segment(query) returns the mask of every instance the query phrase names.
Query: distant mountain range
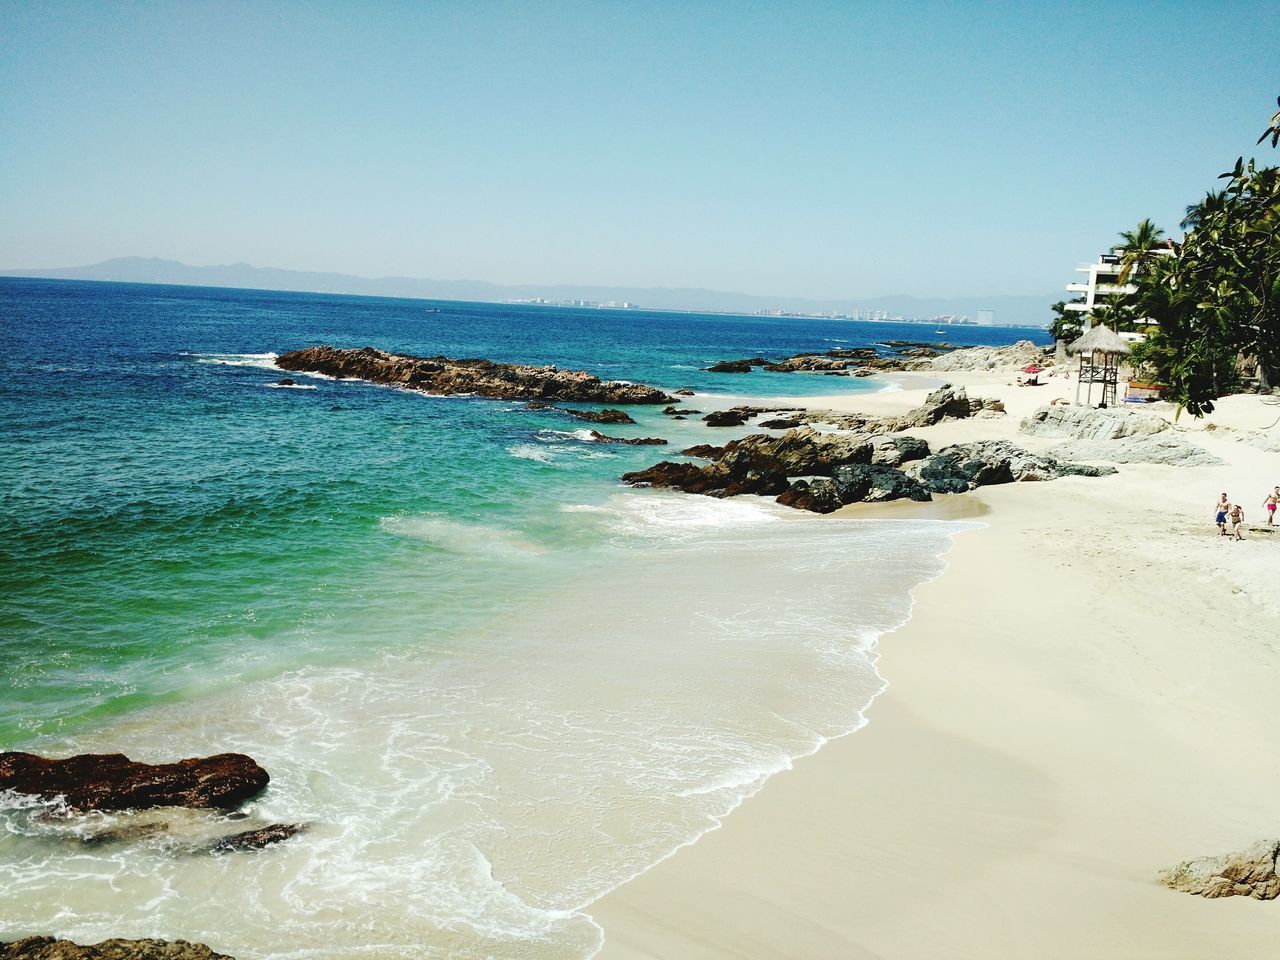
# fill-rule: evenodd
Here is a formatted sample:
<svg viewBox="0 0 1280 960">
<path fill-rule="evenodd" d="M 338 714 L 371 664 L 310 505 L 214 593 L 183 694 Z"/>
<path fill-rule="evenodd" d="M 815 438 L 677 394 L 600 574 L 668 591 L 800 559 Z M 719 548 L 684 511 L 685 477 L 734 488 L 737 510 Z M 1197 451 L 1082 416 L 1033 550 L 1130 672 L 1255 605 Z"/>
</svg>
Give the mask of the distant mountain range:
<svg viewBox="0 0 1280 960">
<path fill-rule="evenodd" d="M 158 258 L 122 257 L 87 266 L 42 269 L 0 270 L 2 276 L 146 283 L 466 301 L 497 302 L 532 299 L 629 302 L 643 308 L 751 314 L 779 310 L 797 313 L 847 313 L 871 310 L 912 318 L 927 318 L 947 314 L 976 316 L 979 310 L 993 310 L 998 325 L 1044 326 L 1050 319 L 1049 305 L 1062 297 L 1057 293 L 1041 296 L 937 297 L 923 298 L 893 294 L 864 300 L 817 300 L 795 297 L 762 296 L 697 288 L 619 287 L 576 285 L 503 285 L 473 280 L 440 280 L 400 277 L 368 278 L 342 274 L 286 270 L 242 264 L 198 266 Z"/>
</svg>

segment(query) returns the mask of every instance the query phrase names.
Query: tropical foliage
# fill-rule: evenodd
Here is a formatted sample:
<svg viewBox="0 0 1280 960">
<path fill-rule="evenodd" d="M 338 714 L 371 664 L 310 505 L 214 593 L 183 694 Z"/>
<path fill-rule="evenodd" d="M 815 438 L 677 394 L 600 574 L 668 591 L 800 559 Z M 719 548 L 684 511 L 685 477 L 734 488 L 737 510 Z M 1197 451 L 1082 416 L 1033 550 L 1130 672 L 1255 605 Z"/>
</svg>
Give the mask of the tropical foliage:
<svg viewBox="0 0 1280 960">
<path fill-rule="evenodd" d="M 1080 296 L 1068 301 L 1059 301 L 1053 304 L 1051 308 L 1054 314 L 1054 318 L 1050 324 L 1049 331 L 1055 341 L 1064 341 L 1069 343 L 1080 337 L 1083 331 L 1081 313 L 1067 309 L 1068 303 L 1075 304 L 1084 303 L 1084 297 Z"/>
<path fill-rule="evenodd" d="M 1219 178 L 1226 182 L 1222 192 L 1212 192 L 1187 212 L 1184 240 L 1173 244 L 1170 255 L 1152 254 L 1160 233 L 1148 220 L 1123 236 L 1126 248 L 1123 263 L 1129 265 L 1137 291 L 1131 302 L 1136 315 L 1160 325 L 1133 359 L 1168 387 L 1168 398 L 1198 416 L 1212 411 L 1216 399 L 1237 386 L 1241 361 L 1256 365 L 1261 386 L 1268 388 L 1280 366 L 1280 167 L 1258 167 L 1256 161 L 1241 159 Z M 1280 111 L 1258 142 L 1270 140 L 1273 147 L 1280 143 Z"/>
</svg>

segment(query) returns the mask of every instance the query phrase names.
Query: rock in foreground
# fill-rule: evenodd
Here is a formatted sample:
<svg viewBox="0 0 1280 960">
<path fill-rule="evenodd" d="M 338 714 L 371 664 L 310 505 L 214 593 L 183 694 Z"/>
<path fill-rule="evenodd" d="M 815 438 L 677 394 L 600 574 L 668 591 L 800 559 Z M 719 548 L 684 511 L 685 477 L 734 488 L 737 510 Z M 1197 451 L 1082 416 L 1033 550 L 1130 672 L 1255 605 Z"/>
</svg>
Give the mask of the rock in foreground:
<svg viewBox="0 0 1280 960">
<path fill-rule="evenodd" d="M 57 940 L 51 937 L 30 937 L 0 945 L 0 960 L 234 960 L 229 956 L 212 951 L 209 947 L 180 940 L 170 941 L 151 939 L 110 939 L 91 945 L 80 945 L 68 940 Z"/>
<path fill-rule="evenodd" d="M 47 759 L 29 753 L 13 752 L 0 754 L 0 789 L 51 799 L 61 796 L 72 809 L 109 811 L 174 806 L 229 809 L 261 792 L 269 782 L 269 774 L 248 755 L 230 753 L 155 765 L 132 761 L 122 754 L 84 754 L 62 759 Z"/>
<path fill-rule="evenodd" d="M 1244 896 L 1262 900 L 1271 900 L 1280 895 L 1280 878 L 1277 874 L 1277 857 L 1280 853 L 1280 840 L 1258 841 L 1246 850 L 1237 853 L 1212 857 L 1204 857 L 1186 861 L 1160 875 L 1160 882 L 1168 888 L 1209 898 Z"/>
<path fill-rule="evenodd" d="M 1099 467 L 1063 462 L 1052 457 L 1034 454 L 1005 440 L 991 440 L 952 445 L 908 465 L 904 471 L 917 478 L 932 493 L 962 493 L 980 486 L 1017 482 L 1052 480 L 1067 476 L 1097 477 L 1117 473 L 1115 467 Z"/>
<path fill-rule="evenodd" d="M 285 370 L 319 373 L 340 378 L 353 378 L 441 395 L 472 394 L 493 399 L 564 401 L 592 403 L 641 404 L 670 403 L 674 398 L 653 387 L 619 381 L 603 381 L 587 372 L 561 370 L 556 367 L 497 363 L 482 359 L 453 359 L 441 356 L 425 358 L 390 353 L 372 348 L 340 349 L 325 345 L 285 353 L 276 359 L 276 365 Z"/>
<path fill-rule="evenodd" d="M 1072 440 L 1051 448 L 1050 453 L 1062 459 L 1119 463 L 1144 463 L 1174 466 L 1214 466 L 1223 464 L 1223 460 L 1199 446 L 1172 434 L 1130 436 L 1117 440 Z"/>
</svg>

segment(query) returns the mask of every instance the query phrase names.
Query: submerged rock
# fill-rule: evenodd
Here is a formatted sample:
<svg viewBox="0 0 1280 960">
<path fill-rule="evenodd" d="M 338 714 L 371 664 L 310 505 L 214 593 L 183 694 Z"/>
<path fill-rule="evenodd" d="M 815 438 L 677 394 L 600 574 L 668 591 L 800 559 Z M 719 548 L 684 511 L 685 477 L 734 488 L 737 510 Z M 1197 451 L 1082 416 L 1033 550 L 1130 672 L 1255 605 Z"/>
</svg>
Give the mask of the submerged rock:
<svg viewBox="0 0 1280 960">
<path fill-rule="evenodd" d="M 606 424 L 633 424 L 637 421 L 624 411 L 608 408 L 598 411 L 587 411 L 562 408 L 567 413 L 575 418 L 590 422 Z"/>
<path fill-rule="evenodd" d="M 269 782 L 269 774 L 251 758 L 242 754 L 229 753 L 156 765 L 132 761 L 122 754 L 84 754 L 62 759 L 47 759 L 29 753 L 13 752 L 0 754 L 0 788 L 53 800 L 61 796 L 72 809 L 109 811 L 174 806 L 201 808 L 231 808 L 261 792 Z"/>
<path fill-rule="evenodd" d="M 326 345 L 288 352 L 277 358 L 276 365 L 284 370 L 314 372 L 342 378 L 353 378 L 441 395 L 473 394 L 487 398 L 629 404 L 669 403 L 673 398 L 653 387 L 619 381 L 603 381 L 587 372 L 561 370 L 556 367 L 498 363 L 482 359 L 455 359 L 441 356 L 425 358 L 389 353 L 369 347 L 357 349 L 340 349 Z"/>
<path fill-rule="evenodd" d="M 261 828 L 222 837 L 214 841 L 208 851 L 215 854 L 256 850 L 288 839 L 307 829 L 310 825 L 306 823 L 274 824 Z"/>
<path fill-rule="evenodd" d="M 217 953 L 206 946 L 181 940 L 167 941 L 155 939 L 111 939 L 90 945 L 80 945 L 68 940 L 59 940 L 52 937 L 30 937 L 0 945 L 0 960 L 235 960 L 230 956 Z"/>
<path fill-rule="evenodd" d="M 592 441 L 606 443 L 616 443 L 628 445 L 666 445 L 668 441 L 662 438 L 654 438 L 650 437 L 642 438 L 622 438 L 605 435 L 595 430 L 590 430 L 590 436 Z"/>
<path fill-rule="evenodd" d="M 1244 896 L 1260 900 L 1272 900 L 1280 896 L 1280 877 L 1277 873 L 1277 858 L 1280 854 L 1280 840 L 1263 840 L 1238 853 L 1192 859 L 1160 874 L 1160 883 L 1171 889 L 1209 898 Z"/>
</svg>

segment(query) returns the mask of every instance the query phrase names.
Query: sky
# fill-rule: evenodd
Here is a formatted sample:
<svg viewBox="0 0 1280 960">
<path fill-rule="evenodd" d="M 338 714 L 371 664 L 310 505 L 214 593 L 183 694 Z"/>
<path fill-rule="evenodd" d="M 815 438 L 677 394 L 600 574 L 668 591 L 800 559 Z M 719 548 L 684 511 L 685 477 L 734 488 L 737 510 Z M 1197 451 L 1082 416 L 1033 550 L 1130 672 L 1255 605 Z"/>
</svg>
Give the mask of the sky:
<svg viewBox="0 0 1280 960">
<path fill-rule="evenodd" d="M 84 265 L 117 256 L 158 256 L 200 265 L 239 262 L 293 269 L 498 282 L 693 287 L 828 299 L 898 294 L 965 296 L 1051 293 L 1145 215 L 1169 230 L 1241 153 L 1278 161 L 1269 147 L 1253 147 L 1280 94 L 1280 17 L 1274 0 L 1263 2 L 1008 3 L 538 3 L 126 3 L 5 0 L 0 6 L 0 268 Z"/>
</svg>

